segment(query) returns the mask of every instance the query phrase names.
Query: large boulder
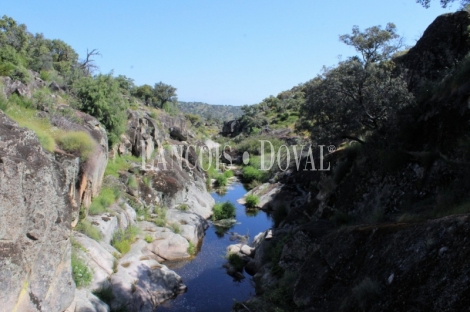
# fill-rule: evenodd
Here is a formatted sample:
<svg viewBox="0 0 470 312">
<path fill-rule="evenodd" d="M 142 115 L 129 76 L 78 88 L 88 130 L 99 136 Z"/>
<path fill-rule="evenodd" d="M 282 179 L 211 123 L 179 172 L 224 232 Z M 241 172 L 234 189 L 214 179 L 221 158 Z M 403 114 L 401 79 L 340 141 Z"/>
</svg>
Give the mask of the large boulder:
<svg viewBox="0 0 470 312">
<path fill-rule="evenodd" d="M 71 272 L 71 247 L 70 240 L 72 216 L 72 206 L 68 194 L 73 180 L 54 158 L 43 150 L 34 132 L 20 127 L 0 111 L 0 290 L 1 310 L 6 311 L 64 311 L 74 299 L 75 286 Z"/>
</svg>

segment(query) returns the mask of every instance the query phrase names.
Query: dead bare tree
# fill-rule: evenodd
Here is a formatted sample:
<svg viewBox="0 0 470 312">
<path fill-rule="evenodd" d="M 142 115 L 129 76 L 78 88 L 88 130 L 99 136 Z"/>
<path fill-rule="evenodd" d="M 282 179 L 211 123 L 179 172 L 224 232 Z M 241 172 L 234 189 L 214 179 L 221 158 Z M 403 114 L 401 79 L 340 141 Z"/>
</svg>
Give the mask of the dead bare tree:
<svg viewBox="0 0 470 312">
<path fill-rule="evenodd" d="M 95 60 L 92 58 L 95 56 L 101 56 L 101 55 L 97 49 L 92 49 L 90 52 L 87 48 L 86 59 L 81 62 L 80 63 L 80 68 L 83 70 L 86 75 L 91 75 L 94 71 L 98 69 L 98 67 L 95 63 Z"/>
</svg>

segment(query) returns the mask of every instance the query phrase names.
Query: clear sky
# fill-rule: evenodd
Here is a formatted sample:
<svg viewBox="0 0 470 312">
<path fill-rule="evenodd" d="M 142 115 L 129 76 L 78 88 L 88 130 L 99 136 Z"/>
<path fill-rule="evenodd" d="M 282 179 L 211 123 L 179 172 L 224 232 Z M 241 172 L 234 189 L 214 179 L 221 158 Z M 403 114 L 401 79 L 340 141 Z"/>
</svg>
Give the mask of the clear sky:
<svg viewBox="0 0 470 312">
<path fill-rule="evenodd" d="M 70 45 L 83 57 L 87 49 L 97 48 L 103 56 L 96 59 L 100 72 L 126 75 L 134 79 L 136 84 L 153 84 L 160 81 L 176 86 L 179 99 L 183 101 L 200 101 L 212 104 L 240 105 L 257 103 L 270 95 L 274 95 L 315 77 L 324 65 L 330 66 L 337 63 L 339 54 L 346 58 L 356 52 L 339 41 L 338 36 L 350 32 L 353 25 L 358 25 L 361 29 L 390 22 L 395 23 L 399 34 L 404 36 L 406 44 L 413 45 L 425 29 L 438 15 L 456 10 L 458 5 L 445 9 L 440 8 L 438 1 L 434 0 L 430 9 L 425 9 L 413 0 L 282 0 L 136 0 L 132 1 L 110 0 L 83 0 L 79 1 L 63 0 L 15 0 L 1 2 L 0 13 L 27 25 L 30 32 L 44 34 L 46 38 L 63 40 Z"/>
</svg>

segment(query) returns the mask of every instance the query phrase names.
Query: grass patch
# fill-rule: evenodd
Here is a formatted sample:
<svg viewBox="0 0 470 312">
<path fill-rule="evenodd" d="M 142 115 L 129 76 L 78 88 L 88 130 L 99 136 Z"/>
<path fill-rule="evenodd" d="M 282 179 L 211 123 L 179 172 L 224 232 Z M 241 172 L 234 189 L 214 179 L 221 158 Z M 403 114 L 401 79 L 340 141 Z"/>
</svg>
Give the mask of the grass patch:
<svg viewBox="0 0 470 312">
<path fill-rule="evenodd" d="M 187 250 L 188 254 L 191 254 L 189 255 L 194 256 L 196 253 L 197 249 L 195 245 L 190 241 L 187 242 L 189 242 L 189 246 Z"/>
<path fill-rule="evenodd" d="M 111 205 L 119 198 L 120 194 L 119 190 L 107 187 L 102 189 L 99 195 L 93 199 L 92 203 L 89 208 L 89 212 L 91 215 L 95 215 L 100 214 L 106 212 L 108 207 Z"/>
<path fill-rule="evenodd" d="M 235 253 L 232 253 L 227 256 L 227 258 L 228 262 L 238 271 L 240 272 L 243 271 L 244 265 L 244 263 L 242 259 L 239 255 Z"/>
<path fill-rule="evenodd" d="M 135 157 L 130 155 L 126 155 L 124 156 L 118 156 L 108 162 L 105 172 L 105 175 L 109 175 L 117 177 L 119 177 L 119 172 L 121 171 L 125 171 L 131 168 L 133 162 L 134 163 L 140 164 L 142 160 L 138 157 Z"/>
<path fill-rule="evenodd" d="M 263 182 L 267 180 L 268 176 L 268 172 L 264 172 L 251 166 L 247 166 L 243 168 L 242 174 L 243 180 L 245 183 L 249 183 L 255 180 Z"/>
<path fill-rule="evenodd" d="M 72 275 L 77 288 L 81 288 L 90 285 L 93 276 L 91 270 L 87 267 L 86 263 L 82 260 L 76 252 L 74 249 L 72 252 L 71 262 L 72 268 Z"/>
<path fill-rule="evenodd" d="M 186 204 L 180 204 L 180 205 L 176 207 L 178 209 L 182 211 L 187 211 L 189 210 L 189 206 Z"/>
<path fill-rule="evenodd" d="M 234 174 L 232 170 L 228 170 L 223 173 L 223 174 L 226 178 L 230 178 L 234 176 Z"/>
<path fill-rule="evenodd" d="M 234 218 L 236 214 L 235 215 L 236 210 L 234 205 L 228 201 L 224 203 L 217 203 L 213 208 L 213 214 L 212 218 L 214 221 L 218 220 Z"/>
<path fill-rule="evenodd" d="M 181 233 L 181 229 L 179 224 L 175 222 L 174 223 L 170 223 L 169 226 L 170 230 L 172 230 L 175 234 L 179 234 Z"/>
<path fill-rule="evenodd" d="M 131 175 L 128 180 L 127 184 L 131 189 L 136 190 L 138 189 L 138 182 L 135 176 L 133 175 Z"/>
<path fill-rule="evenodd" d="M 246 202 L 246 206 L 250 208 L 252 208 L 259 204 L 259 197 L 253 194 L 248 194 L 250 195 L 247 195 L 245 200 Z"/>
<path fill-rule="evenodd" d="M 87 159 L 91 155 L 95 148 L 96 144 L 89 134 L 83 131 L 74 131 L 70 132 L 66 132 L 58 136 L 56 141 L 60 147 L 67 152 L 75 155 L 79 155 L 82 161 Z"/>
<path fill-rule="evenodd" d="M 227 177 L 223 174 L 219 174 L 218 176 L 217 174 L 216 180 L 216 184 L 219 186 L 226 186 L 227 184 Z"/>
<path fill-rule="evenodd" d="M 154 239 L 152 236 L 147 234 L 144 239 L 147 243 L 152 243 Z"/>
<path fill-rule="evenodd" d="M 76 230 L 97 241 L 101 240 L 101 234 L 98 229 L 93 225 L 92 225 L 90 221 L 86 219 L 85 219 L 81 221 L 80 221 L 76 227 L 75 230 Z"/>
<path fill-rule="evenodd" d="M 117 249 L 121 254 L 126 254 L 130 249 L 131 245 L 134 241 L 136 237 L 139 232 L 139 228 L 135 226 L 129 226 L 128 228 L 124 229 L 120 229 L 114 233 L 114 235 L 111 243 L 113 247 Z"/>
</svg>

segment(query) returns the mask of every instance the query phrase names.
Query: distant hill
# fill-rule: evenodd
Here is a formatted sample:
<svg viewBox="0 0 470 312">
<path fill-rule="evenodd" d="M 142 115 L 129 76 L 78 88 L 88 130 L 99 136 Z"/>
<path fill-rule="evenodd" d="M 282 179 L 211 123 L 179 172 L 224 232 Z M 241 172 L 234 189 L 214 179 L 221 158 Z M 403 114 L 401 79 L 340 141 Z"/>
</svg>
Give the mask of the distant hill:
<svg viewBox="0 0 470 312">
<path fill-rule="evenodd" d="M 213 105 L 205 103 L 199 102 L 178 102 L 178 106 L 180 110 L 184 113 L 189 113 L 198 115 L 205 119 L 218 119 L 222 121 L 232 120 L 237 118 L 242 115 L 241 106 L 221 105 Z"/>
</svg>

